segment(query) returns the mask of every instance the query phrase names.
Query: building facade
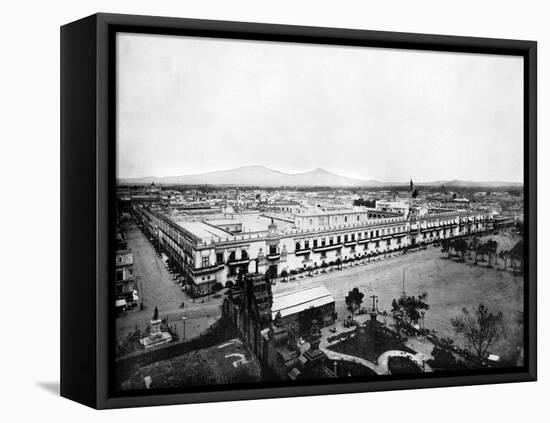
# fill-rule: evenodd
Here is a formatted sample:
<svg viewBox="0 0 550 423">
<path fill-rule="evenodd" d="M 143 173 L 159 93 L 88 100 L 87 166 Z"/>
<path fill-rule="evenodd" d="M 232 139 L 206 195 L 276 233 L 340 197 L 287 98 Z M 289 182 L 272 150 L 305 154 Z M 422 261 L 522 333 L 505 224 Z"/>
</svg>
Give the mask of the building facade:
<svg viewBox="0 0 550 423">
<path fill-rule="evenodd" d="M 172 265 L 183 274 L 189 289 L 197 295 L 209 294 L 216 284 L 234 284 L 240 273 L 268 273 L 273 279 L 283 272 L 290 273 L 403 250 L 446 239 L 482 233 L 492 230 L 493 215 L 489 212 L 457 210 L 417 214 L 410 213 L 408 217 L 396 213 L 364 208 L 296 214 L 294 224 L 272 220 L 264 229 L 248 230 L 244 227 L 238 234 L 204 222 L 176 222 L 161 212 L 138 206 L 134 208 L 135 215 L 148 235 L 153 236 L 169 257 Z"/>
<path fill-rule="evenodd" d="M 115 292 L 117 309 L 118 307 L 124 309 L 134 307 L 138 298 L 136 286 L 136 279 L 134 271 L 134 266 L 133 255 L 130 249 L 120 249 L 116 251 L 115 258 Z"/>
</svg>

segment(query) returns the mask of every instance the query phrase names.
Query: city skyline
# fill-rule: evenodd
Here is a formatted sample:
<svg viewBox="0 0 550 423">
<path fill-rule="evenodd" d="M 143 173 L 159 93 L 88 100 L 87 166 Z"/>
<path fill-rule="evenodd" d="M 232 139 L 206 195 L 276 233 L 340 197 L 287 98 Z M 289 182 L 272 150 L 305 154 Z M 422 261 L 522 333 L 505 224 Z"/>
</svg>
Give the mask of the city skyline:
<svg viewBox="0 0 550 423">
<path fill-rule="evenodd" d="M 211 170 L 196 174 L 176 175 L 168 175 L 160 177 L 153 175 L 148 175 L 139 177 L 123 178 L 116 178 L 120 182 L 151 182 L 171 184 L 177 183 L 183 185 L 192 185 L 196 183 L 176 181 L 185 178 L 200 178 L 200 177 L 239 171 L 249 171 L 264 170 L 274 173 L 278 173 L 285 177 L 303 176 L 318 173 L 329 174 L 333 176 L 365 183 L 365 186 L 376 184 L 381 186 L 402 185 L 409 185 L 414 180 L 414 184 L 419 185 L 429 185 L 453 183 L 460 183 L 471 184 L 475 186 L 484 186 L 483 184 L 495 186 L 523 185 L 523 181 L 518 182 L 508 180 L 490 181 L 451 179 L 442 179 L 425 181 L 416 179 L 413 175 L 406 180 L 396 181 L 384 181 L 377 179 L 372 179 L 366 180 L 351 177 L 345 174 L 341 174 L 331 171 L 330 169 L 318 168 L 301 171 L 288 172 L 278 169 L 270 168 L 264 165 L 247 165 L 234 168 Z M 249 184 L 236 184 L 245 186 L 264 185 L 256 181 Z M 202 182 L 208 185 L 218 185 L 216 183 Z M 233 185 L 229 181 L 228 183 L 219 185 Z M 280 186 L 285 186 L 284 181 Z"/>
<path fill-rule="evenodd" d="M 319 168 L 351 178 L 387 182 L 454 180 L 523 182 L 523 61 L 519 57 L 329 46 L 128 34 L 119 34 L 118 39 L 117 96 L 117 174 L 119 178 L 188 175 L 252 165 L 259 165 L 289 173 L 300 173 Z"/>
</svg>

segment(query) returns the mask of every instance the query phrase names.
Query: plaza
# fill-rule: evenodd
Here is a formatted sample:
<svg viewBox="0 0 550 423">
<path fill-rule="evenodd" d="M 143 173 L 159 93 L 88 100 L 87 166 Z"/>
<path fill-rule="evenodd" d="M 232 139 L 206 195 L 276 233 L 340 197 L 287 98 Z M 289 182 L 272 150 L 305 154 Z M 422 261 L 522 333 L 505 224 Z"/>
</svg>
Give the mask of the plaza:
<svg viewBox="0 0 550 423">
<path fill-rule="evenodd" d="M 343 330 L 343 320 L 351 313 L 346 309 L 345 298 L 349 291 L 356 287 L 365 294 L 363 306 L 370 307 L 370 295 L 378 296 L 378 310 L 390 313 L 392 300 L 399 297 L 403 291 L 403 272 L 405 281 L 405 291 L 407 295 L 417 295 L 427 291 L 430 308 L 425 314 L 424 325 L 426 329 L 435 330 L 436 335 L 441 338 L 450 337 L 455 339 L 455 343 L 467 348 L 467 344 L 455 334 L 450 319 L 459 315 L 464 307 L 471 309 L 483 303 L 493 312 L 503 311 L 506 335 L 491 348 L 499 355 L 512 354 L 522 343 L 522 333 L 517 328 L 517 316 L 523 312 L 523 276 L 514 276 L 511 272 L 500 270 L 501 265 L 489 269 L 483 264 L 475 266 L 468 262 L 464 263 L 451 260 L 437 247 L 430 247 L 426 250 L 414 251 L 409 253 L 345 268 L 340 271 L 335 269 L 324 274 L 318 274 L 311 277 L 305 276 L 285 283 L 279 281 L 273 288 L 274 293 L 295 289 L 321 285 L 325 286 L 335 299 L 338 316 L 337 330 Z M 393 326 L 393 318 L 379 316 L 379 320 Z"/>
</svg>

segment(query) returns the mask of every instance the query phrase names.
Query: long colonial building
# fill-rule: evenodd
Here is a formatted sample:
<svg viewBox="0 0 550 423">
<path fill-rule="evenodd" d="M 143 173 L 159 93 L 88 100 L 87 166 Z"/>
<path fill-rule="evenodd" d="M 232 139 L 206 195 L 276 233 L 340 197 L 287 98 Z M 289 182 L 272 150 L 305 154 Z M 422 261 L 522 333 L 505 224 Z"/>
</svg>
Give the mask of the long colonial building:
<svg viewBox="0 0 550 423">
<path fill-rule="evenodd" d="M 462 210 L 425 210 L 403 214 L 375 209 L 357 208 L 342 210 L 300 212 L 295 214 L 293 223 L 287 218 L 279 220 L 257 213 L 233 214 L 230 219 L 201 220 L 167 213 L 142 206 L 134 206 L 134 212 L 145 233 L 169 256 L 171 265 L 184 275 L 186 284 L 193 294 L 202 295 L 209 293 L 215 284 L 225 285 L 230 281 L 234 283 L 239 273 L 268 272 L 271 277 L 277 277 L 284 271 L 288 273 L 400 250 L 445 239 L 485 232 L 492 229 L 493 213 Z"/>
</svg>

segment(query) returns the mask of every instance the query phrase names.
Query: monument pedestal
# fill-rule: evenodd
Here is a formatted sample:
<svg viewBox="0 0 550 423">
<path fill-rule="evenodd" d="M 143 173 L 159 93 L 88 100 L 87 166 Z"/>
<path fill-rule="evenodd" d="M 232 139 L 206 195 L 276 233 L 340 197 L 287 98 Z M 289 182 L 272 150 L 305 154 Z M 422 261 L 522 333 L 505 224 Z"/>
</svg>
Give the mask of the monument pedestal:
<svg viewBox="0 0 550 423">
<path fill-rule="evenodd" d="M 140 342 L 146 349 L 149 348 L 171 342 L 172 336 L 167 332 L 162 332 L 160 326 L 161 322 L 160 318 L 155 320 L 151 320 L 151 330 L 149 336 L 141 339 Z"/>
</svg>

